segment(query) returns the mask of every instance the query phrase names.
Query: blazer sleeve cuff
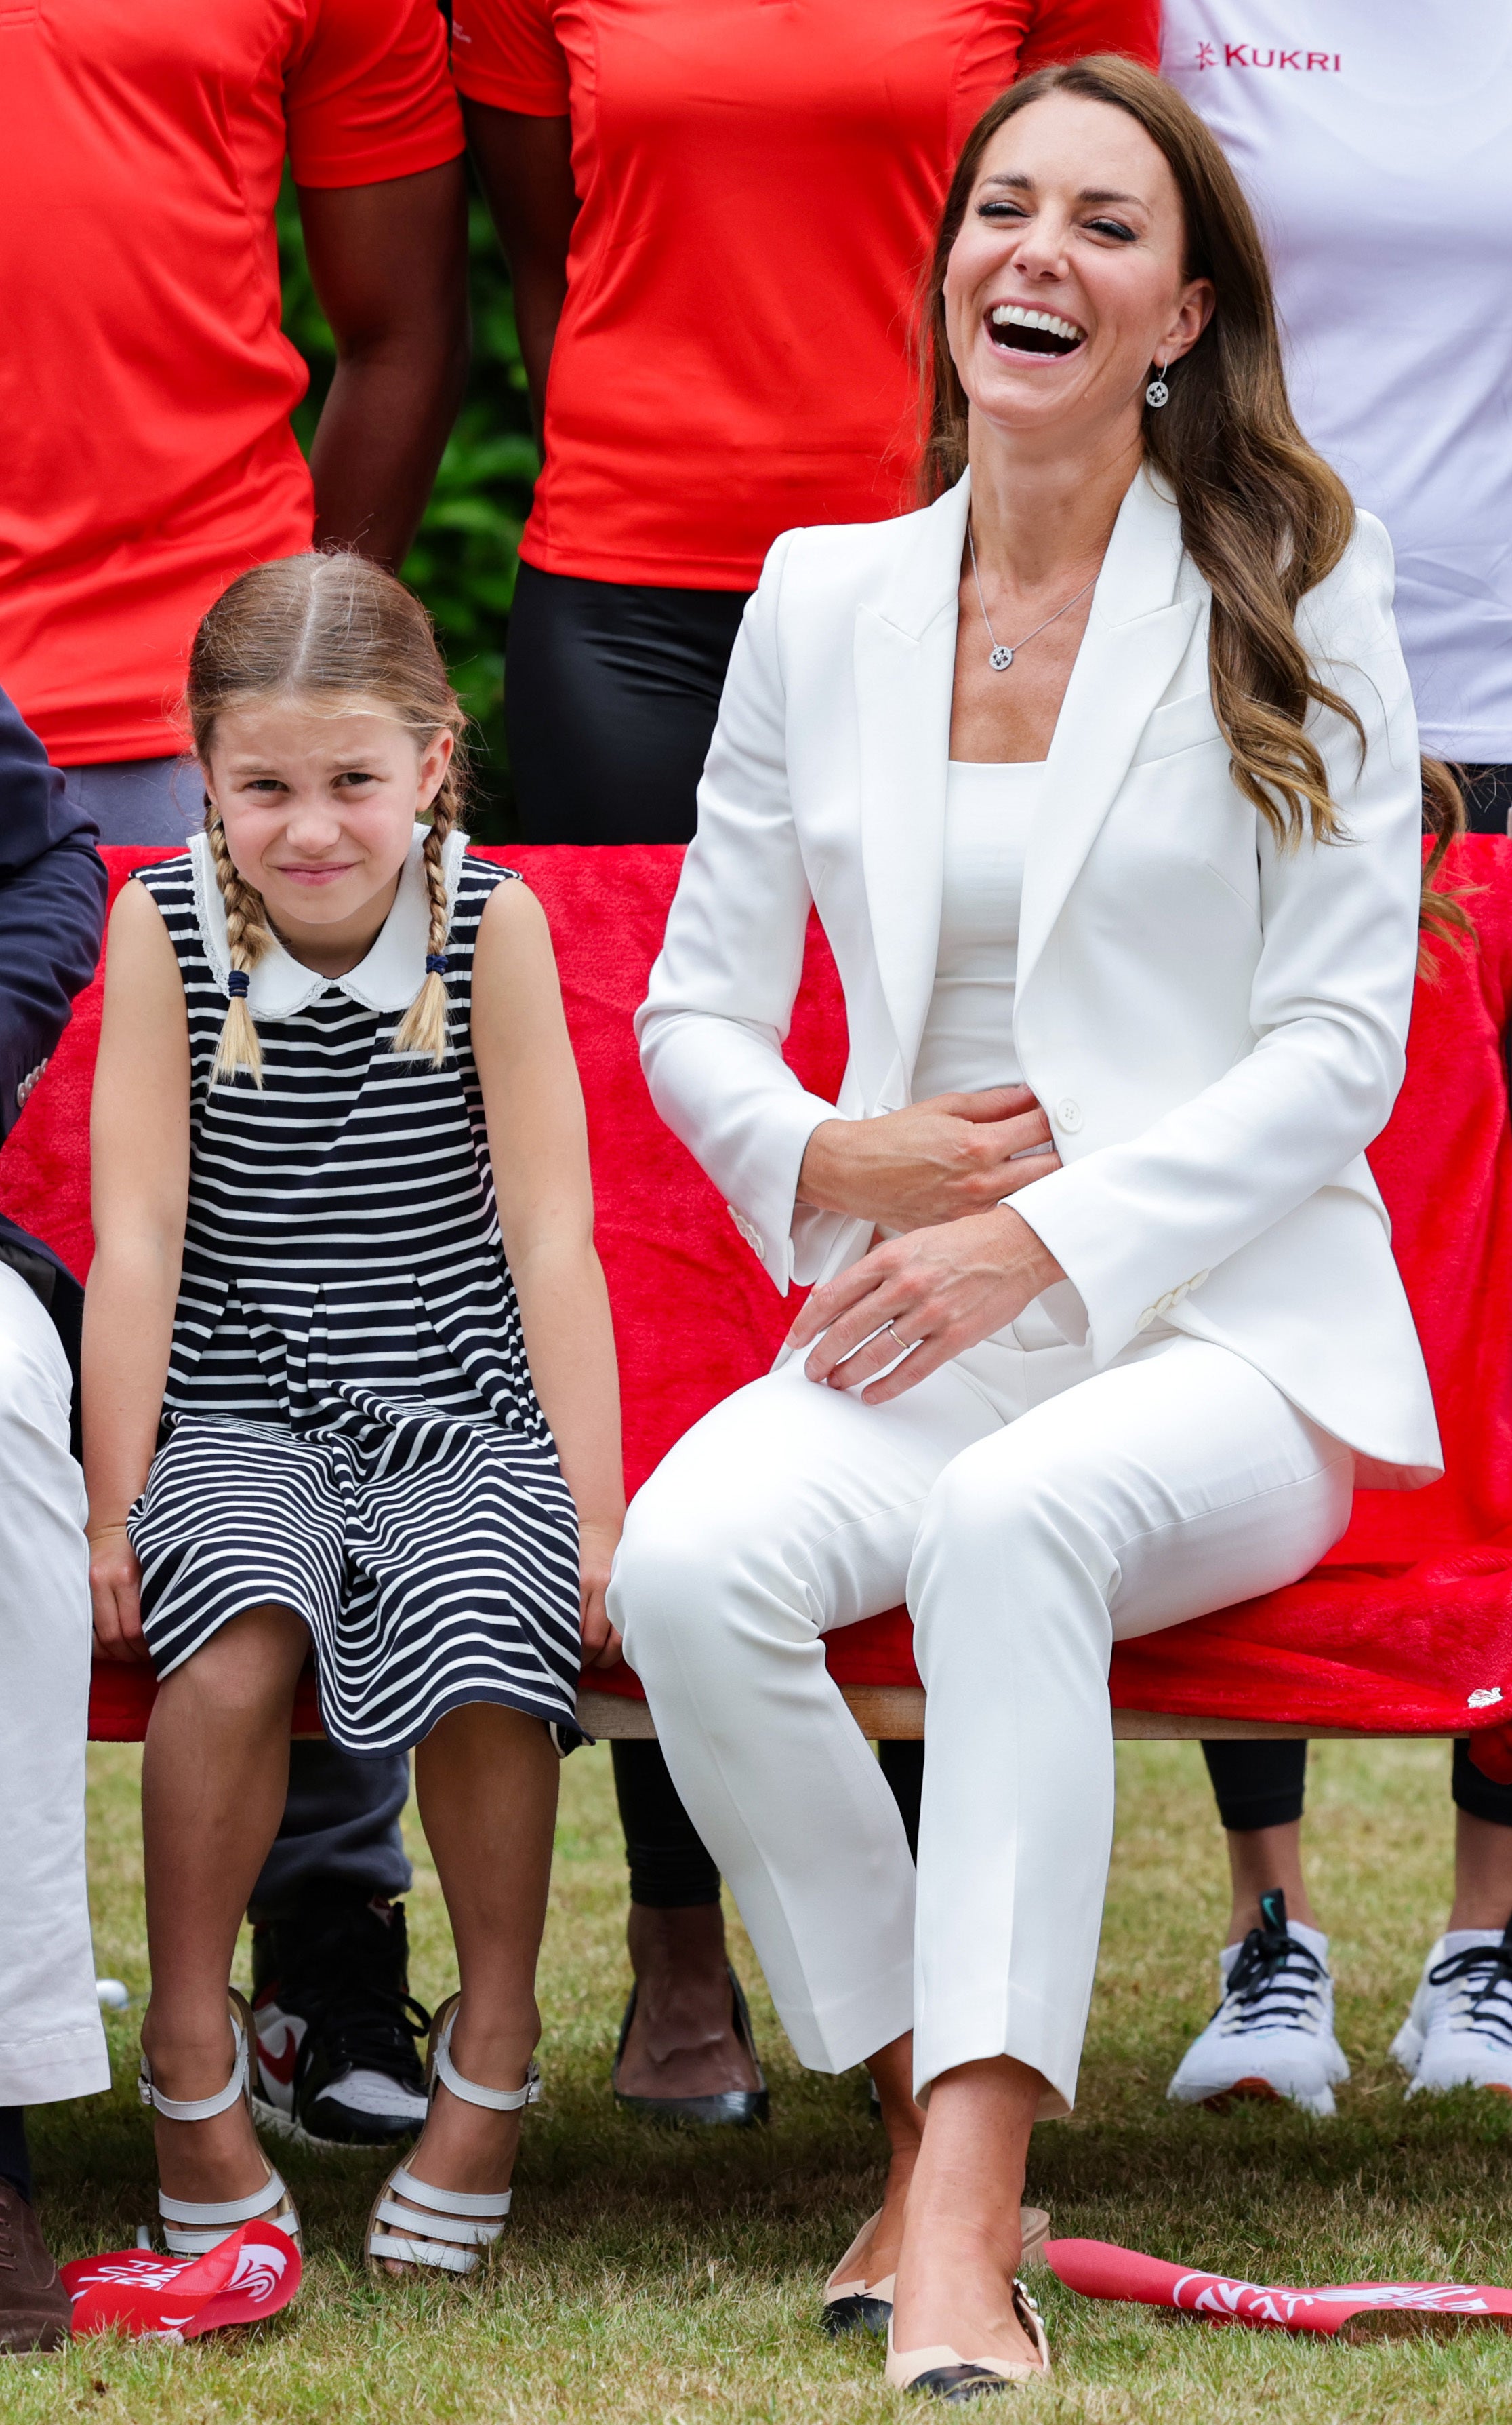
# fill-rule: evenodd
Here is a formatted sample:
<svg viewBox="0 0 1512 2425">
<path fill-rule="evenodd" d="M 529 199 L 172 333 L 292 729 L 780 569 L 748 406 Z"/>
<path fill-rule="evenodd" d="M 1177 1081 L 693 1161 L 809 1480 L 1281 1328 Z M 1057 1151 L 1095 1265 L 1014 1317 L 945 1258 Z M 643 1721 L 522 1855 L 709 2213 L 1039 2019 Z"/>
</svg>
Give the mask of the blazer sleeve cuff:
<svg viewBox="0 0 1512 2425">
<path fill-rule="evenodd" d="M 1167 1316 L 1212 1275 L 1202 1268 L 1174 1279 L 1154 1268 L 1154 1256 L 1131 1252 L 1128 1237 L 1111 1234 L 1116 1217 L 1100 1187 L 1077 1184 L 1089 1166 L 1074 1164 L 1032 1183 L 1011 1198 L 1011 1207 L 1034 1231 L 1060 1265 L 1085 1316 L 1085 1341 L 1090 1346 L 1094 1367 L 1101 1370 L 1140 1334 Z M 1067 1328 L 1060 1301 L 1068 1293 L 1059 1283 L 1045 1294 L 1060 1327 Z"/>
<path fill-rule="evenodd" d="M 822 1122 L 838 1116 L 833 1103 L 799 1091 L 770 1102 L 761 1120 L 759 1152 L 753 1157 L 749 1176 L 738 1180 L 727 1209 L 738 1231 L 760 1261 L 780 1293 L 786 1295 L 795 1280 L 801 1285 L 822 1265 L 832 1234 L 843 1227 L 847 1216 L 824 1212 L 797 1203 L 798 1182 L 809 1138 Z"/>
</svg>

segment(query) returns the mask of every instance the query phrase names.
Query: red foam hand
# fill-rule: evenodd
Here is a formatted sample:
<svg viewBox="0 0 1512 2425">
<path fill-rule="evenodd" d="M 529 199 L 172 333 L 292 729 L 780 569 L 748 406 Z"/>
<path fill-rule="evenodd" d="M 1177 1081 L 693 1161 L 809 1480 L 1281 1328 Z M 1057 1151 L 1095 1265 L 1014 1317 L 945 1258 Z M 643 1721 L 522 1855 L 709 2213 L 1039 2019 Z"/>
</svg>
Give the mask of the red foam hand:
<svg viewBox="0 0 1512 2425">
<path fill-rule="evenodd" d="M 299 2288 L 302 2269 L 298 2244 L 274 2224 L 252 2221 L 203 2256 L 182 2260 L 136 2248 L 72 2261 L 59 2270 L 73 2303 L 72 2330 L 76 2337 L 104 2330 L 173 2343 L 186 2341 L 223 2327 L 260 2321 L 289 2305 Z"/>
<path fill-rule="evenodd" d="M 1140 2302 L 1189 2313 L 1210 2322 L 1353 2337 L 1382 2329 L 1429 2328 L 1435 2320 L 1512 2326 L 1512 2288 L 1440 2282 L 1357 2282 L 1308 2289 L 1263 2285 L 1171 2264 L 1118 2245 L 1090 2240 L 1056 2240 L 1045 2244 L 1044 2258 L 1063 2284 L 1086 2297 Z"/>
</svg>

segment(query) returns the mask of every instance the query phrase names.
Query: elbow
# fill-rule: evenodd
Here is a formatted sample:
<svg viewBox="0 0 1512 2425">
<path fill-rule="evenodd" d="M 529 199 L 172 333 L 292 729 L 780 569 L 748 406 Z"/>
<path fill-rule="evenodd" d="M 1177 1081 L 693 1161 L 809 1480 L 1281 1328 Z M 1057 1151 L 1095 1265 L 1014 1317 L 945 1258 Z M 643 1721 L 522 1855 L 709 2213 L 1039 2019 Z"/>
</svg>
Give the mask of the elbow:
<svg viewBox="0 0 1512 2425">
<path fill-rule="evenodd" d="M 1341 1067 L 1337 1100 L 1340 1116 L 1341 1141 L 1347 1146 L 1346 1158 L 1364 1150 L 1386 1129 L 1405 1080 L 1407 1064 L 1405 1048 L 1400 1038 L 1383 1024 L 1352 1035 L 1346 1062 Z"/>
</svg>

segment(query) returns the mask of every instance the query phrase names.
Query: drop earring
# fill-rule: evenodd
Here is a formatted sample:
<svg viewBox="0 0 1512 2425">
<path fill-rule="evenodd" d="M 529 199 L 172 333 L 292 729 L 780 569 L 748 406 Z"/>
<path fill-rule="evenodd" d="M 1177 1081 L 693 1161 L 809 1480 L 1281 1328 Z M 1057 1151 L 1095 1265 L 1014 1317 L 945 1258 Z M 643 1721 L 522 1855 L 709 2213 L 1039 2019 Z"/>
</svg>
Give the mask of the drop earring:
<svg viewBox="0 0 1512 2425">
<path fill-rule="evenodd" d="M 1145 392 L 1145 402 L 1153 409 L 1161 409 L 1169 402 L 1170 391 L 1164 375 L 1169 364 L 1156 364 L 1156 376 L 1150 380 Z"/>
</svg>

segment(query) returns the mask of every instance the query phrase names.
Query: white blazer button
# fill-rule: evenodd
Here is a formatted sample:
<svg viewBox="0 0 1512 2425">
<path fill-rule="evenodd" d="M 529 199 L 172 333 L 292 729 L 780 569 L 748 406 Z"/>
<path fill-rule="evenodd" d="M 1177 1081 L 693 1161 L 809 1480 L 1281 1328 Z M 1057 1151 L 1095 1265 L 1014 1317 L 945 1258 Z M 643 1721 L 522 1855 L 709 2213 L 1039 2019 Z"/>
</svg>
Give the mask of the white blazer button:
<svg viewBox="0 0 1512 2425">
<path fill-rule="evenodd" d="M 1073 1099 L 1067 1098 L 1062 1100 L 1056 1107 L 1056 1117 L 1059 1126 L 1068 1133 L 1074 1133 L 1081 1129 L 1083 1116 L 1079 1104 Z"/>
</svg>

